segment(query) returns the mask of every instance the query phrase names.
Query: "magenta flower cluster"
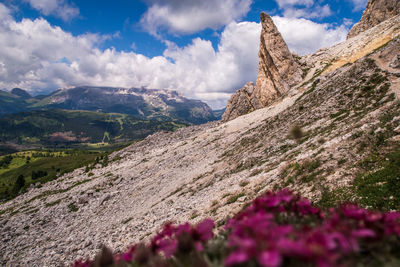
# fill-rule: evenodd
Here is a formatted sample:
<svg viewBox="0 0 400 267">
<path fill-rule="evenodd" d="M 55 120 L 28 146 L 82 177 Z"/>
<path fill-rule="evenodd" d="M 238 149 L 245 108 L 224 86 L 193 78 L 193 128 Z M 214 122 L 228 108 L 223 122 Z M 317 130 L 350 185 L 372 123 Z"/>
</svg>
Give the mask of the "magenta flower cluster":
<svg viewBox="0 0 400 267">
<path fill-rule="evenodd" d="M 114 264 L 129 263 L 138 263 L 144 266 L 170 266 L 168 259 L 170 259 L 175 256 L 179 258 L 183 254 L 190 254 L 196 252 L 196 256 L 203 251 L 203 247 L 207 242 L 213 238 L 213 229 L 215 225 L 212 219 L 207 219 L 195 226 L 192 226 L 188 223 L 183 224 L 178 226 L 168 223 L 163 227 L 162 231 L 152 238 L 151 242 L 146 246 L 143 244 L 138 244 L 131 247 L 124 253 L 115 255 L 110 259 L 98 259 L 102 261 L 110 262 L 109 267 Z M 88 267 L 95 266 L 96 258 L 93 262 L 89 260 L 85 261 L 78 260 L 72 265 L 75 267 Z M 99 257 L 106 257 L 103 255 L 99 255 Z"/>
<path fill-rule="evenodd" d="M 233 250 L 225 260 L 225 265 L 230 266 L 252 261 L 257 263 L 261 266 L 270 267 L 281 266 L 284 261 L 293 260 L 309 263 L 320 267 L 341 265 L 348 255 L 359 252 L 363 243 L 378 242 L 390 235 L 400 236 L 400 213 L 396 212 L 387 213 L 375 212 L 360 208 L 355 205 L 346 204 L 336 209 L 331 209 L 326 213 L 321 212 L 318 208 L 312 206 L 309 200 L 299 197 L 286 189 L 276 194 L 269 192 L 254 201 L 249 207 L 227 223 L 226 228 L 230 232 L 227 246 Z"/>
<path fill-rule="evenodd" d="M 352 257 L 371 248 L 371 244 L 378 246 L 388 238 L 393 237 L 400 238 L 400 212 L 380 212 L 367 210 L 352 204 L 345 204 L 337 208 L 324 212 L 312 205 L 310 201 L 299 196 L 288 190 L 283 190 L 277 193 L 269 192 L 256 199 L 244 210 L 227 222 L 219 238 L 213 239 L 223 240 L 218 247 L 214 245 L 212 249 L 219 251 L 210 254 L 210 241 L 213 237 L 214 222 L 209 219 L 203 221 L 194 227 L 187 223 L 178 226 L 171 224 L 166 224 L 161 231 L 147 245 L 139 244 L 132 247 L 122 254 L 112 255 L 107 259 L 104 252 L 101 261 L 106 264 L 96 266 L 96 261 L 75 261 L 73 267 L 106 266 L 210 266 L 212 261 L 214 265 L 237 266 L 262 266 L 266 267 L 307 265 L 323 267 L 328 266 L 351 266 Z M 221 255 L 219 259 L 214 256 Z"/>
</svg>

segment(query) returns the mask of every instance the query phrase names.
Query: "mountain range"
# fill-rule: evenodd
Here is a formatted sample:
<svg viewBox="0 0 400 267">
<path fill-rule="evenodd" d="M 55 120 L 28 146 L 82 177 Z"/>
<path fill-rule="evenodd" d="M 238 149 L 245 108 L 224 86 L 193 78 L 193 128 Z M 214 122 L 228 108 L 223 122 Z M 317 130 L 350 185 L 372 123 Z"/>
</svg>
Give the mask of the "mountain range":
<svg viewBox="0 0 400 267">
<path fill-rule="evenodd" d="M 199 124 L 214 120 L 216 119 L 210 107 L 206 104 L 198 100 L 187 99 L 175 91 L 138 88 L 129 88 L 99 87 L 84 86 L 58 90 L 48 95 L 43 95 L 32 97 L 25 91 L 19 88 L 15 88 L 9 93 L 4 91 L 0 91 L 0 116 L 7 114 L 35 110 L 43 110 L 60 109 L 97 111 L 107 113 L 118 113 L 127 114 L 143 120 L 150 120 L 177 121 L 192 124 Z"/>
<path fill-rule="evenodd" d="M 181 123 L 174 121 L 142 120 L 130 115 L 117 113 L 107 113 L 77 110 L 79 111 L 58 109 L 52 110 L 40 110 L 21 112 L 14 114 L 3 115 L 0 119 L 0 151 L 5 147 L 11 147 L 14 143 L 19 149 L 23 148 L 28 149 L 45 147 L 46 148 L 83 148 L 90 144 L 122 144 L 142 139 L 151 134 L 158 131 L 173 131 L 188 124 Z"/>
<path fill-rule="evenodd" d="M 26 149 L 47 148 L 82 148 L 86 149 L 96 144 L 110 144 L 110 149 L 117 145 L 121 145 L 141 139 L 157 131 L 172 131 L 180 127 L 191 124 L 200 124 L 215 120 L 222 116 L 222 111 L 213 112 L 207 104 L 197 100 L 188 99 L 175 91 L 138 88 L 132 88 L 96 87 L 84 86 L 58 90 L 48 95 L 41 95 L 33 97 L 23 89 L 15 88 L 8 92 L 0 91 L 0 154 L 5 154 Z"/>
</svg>

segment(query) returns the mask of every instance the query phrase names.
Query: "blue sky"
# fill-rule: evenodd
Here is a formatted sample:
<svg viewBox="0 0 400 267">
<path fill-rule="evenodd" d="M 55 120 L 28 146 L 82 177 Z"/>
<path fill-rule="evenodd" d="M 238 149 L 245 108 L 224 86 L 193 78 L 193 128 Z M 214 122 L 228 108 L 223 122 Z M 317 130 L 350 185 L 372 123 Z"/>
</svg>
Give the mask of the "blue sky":
<svg viewBox="0 0 400 267">
<path fill-rule="evenodd" d="M 0 88 L 9 90 L 15 87 L 21 87 L 35 94 L 53 91 L 61 87 L 86 85 L 126 87 L 140 87 L 174 89 L 188 97 L 204 100 L 214 108 L 223 107 L 231 94 L 246 82 L 256 80 L 258 61 L 257 55 L 260 28 L 259 21 L 259 12 L 264 11 L 271 15 L 292 51 L 303 55 L 344 40 L 350 27 L 360 19 L 367 0 L 278 0 L 274 1 L 248 0 L 205 0 L 201 1 L 179 0 L 146 0 L 142 1 L 110 0 L 3 0 L 0 4 L 0 46 L 4 48 L 0 53 Z"/>
</svg>

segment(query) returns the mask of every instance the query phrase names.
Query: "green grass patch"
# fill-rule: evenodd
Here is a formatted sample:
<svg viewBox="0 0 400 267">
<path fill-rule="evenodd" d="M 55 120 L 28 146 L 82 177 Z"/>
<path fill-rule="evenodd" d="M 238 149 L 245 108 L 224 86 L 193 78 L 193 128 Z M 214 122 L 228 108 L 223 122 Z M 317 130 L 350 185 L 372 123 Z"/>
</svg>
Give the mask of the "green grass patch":
<svg viewBox="0 0 400 267">
<path fill-rule="evenodd" d="M 61 199 L 57 200 L 53 202 L 47 203 L 46 202 L 45 207 L 51 207 L 57 205 L 61 202 Z"/>
<path fill-rule="evenodd" d="M 317 170 L 321 165 L 320 160 L 316 159 L 317 160 L 307 160 L 301 163 L 296 163 L 288 165 L 281 173 L 280 176 L 286 180 L 284 184 L 285 187 L 295 183 L 297 181 L 301 183 L 308 183 L 314 181 L 319 175 L 323 173 L 323 170 Z"/>
<path fill-rule="evenodd" d="M 334 207 L 346 202 L 349 202 L 351 198 L 352 194 L 351 190 L 349 188 L 345 187 L 339 187 L 332 190 L 330 190 L 326 188 L 322 191 L 321 195 L 321 199 L 316 203 L 319 206 L 323 208 L 329 208 Z"/>
<path fill-rule="evenodd" d="M 234 203 L 240 198 L 246 195 L 244 194 L 246 193 L 241 192 L 241 193 L 231 196 L 227 199 L 226 204 L 230 204 Z"/>
<path fill-rule="evenodd" d="M 130 222 L 130 221 L 134 219 L 131 217 L 129 218 L 128 218 L 122 221 L 122 224 L 126 224 Z"/>
<path fill-rule="evenodd" d="M 322 192 L 321 198 L 316 204 L 324 208 L 333 207 L 344 202 L 355 202 L 364 207 L 371 209 L 376 209 L 389 211 L 392 210 L 400 210 L 400 148 L 396 148 L 393 152 L 386 154 L 372 154 L 358 164 L 362 170 L 356 177 L 352 185 L 340 187 L 333 189 L 324 189 Z"/>
<path fill-rule="evenodd" d="M 340 120 L 346 117 L 350 114 L 350 111 L 348 110 L 342 109 L 337 112 L 330 115 L 330 118 L 336 120 L 334 121 Z"/>
<path fill-rule="evenodd" d="M 297 98 L 295 102 L 297 102 L 301 100 L 302 98 L 311 93 L 314 92 L 319 82 L 319 80 L 315 81 L 314 80 L 311 88 L 312 89 L 310 89 L 302 94 L 299 98 Z M 313 80 L 312 78 L 310 81 Z"/>
<path fill-rule="evenodd" d="M 38 195 L 27 201 L 26 202 L 27 204 L 37 199 L 40 199 L 48 196 L 57 194 L 66 192 L 77 186 L 88 182 L 92 180 L 91 179 L 87 179 L 85 180 L 84 180 L 76 182 L 71 186 L 67 188 L 63 189 L 56 190 L 52 190 L 46 191 L 41 194 Z"/>
<path fill-rule="evenodd" d="M 47 152 L 38 152 L 38 155 L 31 153 L 30 156 L 18 157 L 14 156 L 12 162 L 6 170 L 0 173 L 0 199 L 9 199 L 16 196 L 12 194 L 12 189 L 18 176 L 23 175 L 25 181 L 25 185 L 23 189 L 25 189 L 30 186 L 30 184 L 39 182 L 42 183 L 56 179 L 60 175 L 70 172 L 76 169 L 93 163 L 101 154 L 93 152 L 77 151 L 66 151 L 62 154 L 58 152 L 55 154 L 47 154 Z M 33 175 L 39 172 L 46 174 L 40 177 Z M 26 157 L 31 159 L 27 161 Z"/>
<path fill-rule="evenodd" d="M 365 173 L 358 175 L 355 180 L 353 186 L 355 192 L 359 198 L 359 203 L 365 206 L 378 209 L 391 210 L 400 210 L 400 148 L 398 150 L 385 156 L 379 156 L 377 155 L 369 157 L 362 165 L 365 169 Z"/>
<path fill-rule="evenodd" d="M 77 212 L 79 209 L 74 203 L 70 203 L 68 206 L 70 212 Z"/>
</svg>

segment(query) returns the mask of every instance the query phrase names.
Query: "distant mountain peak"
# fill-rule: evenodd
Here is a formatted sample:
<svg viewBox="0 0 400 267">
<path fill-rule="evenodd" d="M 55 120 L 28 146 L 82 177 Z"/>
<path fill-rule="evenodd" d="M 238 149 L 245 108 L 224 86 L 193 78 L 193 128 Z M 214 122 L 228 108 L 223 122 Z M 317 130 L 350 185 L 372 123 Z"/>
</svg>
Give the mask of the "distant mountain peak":
<svg viewBox="0 0 400 267">
<path fill-rule="evenodd" d="M 27 99 L 32 97 L 28 92 L 20 88 L 14 88 L 11 90 L 11 94 L 12 94 L 19 97 L 23 99 Z"/>
<path fill-rule="evenodd" d="M 100 110 L 107 113 L 122 113 L 132 115 L 142 119 L 178 120 L 186 123 L 199 124 L 214 120 L 216 119 L 210 107 L 205 103 L 199 100 L 194 100 L 186 98 L 181 94 L 176 91 L 161 89 L 150 89 L 143 87 L 133 88 L 90 86 L 79 86 L 70 88 L 64 88 L 57 91 L 45 98 L 35 105 L 36 108 L 57 108 L 75 110 L 87 110 L 91 111 Z"/>
<path fill-rule="evenodd" d="M 18 88 L 14 88 L 11 93 L 5 92 L 0 97 L 0 116 L 5 114 L 16 113 L 23 111 L 59 109 L 74 110 L 101 111 L 105 113 L 118 113 L 130 115 L 143 120 L 177 121 L 189 124 L 200 124 L 215 120 L 217 119 L 208 105 L 200 100 L 188 99 L 178 92 L 173 90 L 159 89 L 149 89 L 144 87 L 134 88 L 113 87 L 105 86 L 78 86 L 74 87 L 67 87 L 61 88 L 47 95 L 31 97 L 25 90 Z M 24 101 L 29 98 L 32 101 Z"/>
</svg>

